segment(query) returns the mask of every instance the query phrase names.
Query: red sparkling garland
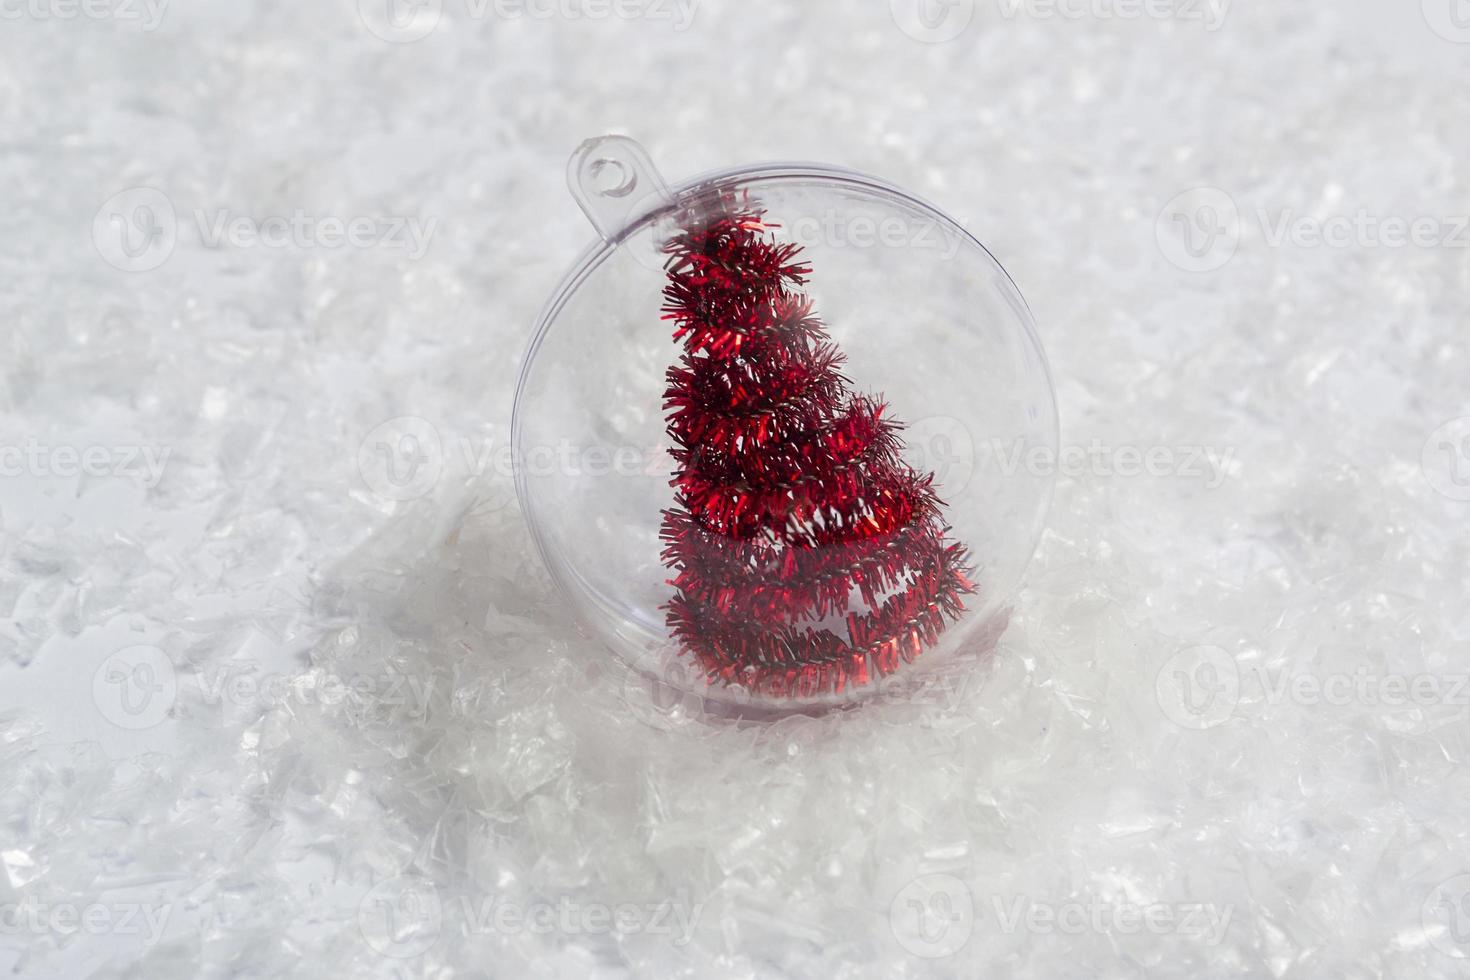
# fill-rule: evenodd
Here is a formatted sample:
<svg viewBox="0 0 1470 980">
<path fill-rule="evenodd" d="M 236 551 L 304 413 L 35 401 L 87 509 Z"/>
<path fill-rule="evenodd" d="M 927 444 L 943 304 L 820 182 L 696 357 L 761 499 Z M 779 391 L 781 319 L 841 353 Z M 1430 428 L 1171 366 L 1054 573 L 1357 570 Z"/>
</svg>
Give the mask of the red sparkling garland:
<svg viewBox="0 0 1470 980">
<path fill-rule="evenodd" d="M 901 424 L 885 418 L 882 398 L 854 395 L 839 368 L 845 358 L 829 338 L 802 290 L 811 272 L 797 245 L 776 243 L 760 211 L 743 209 L 727 196 L 705 222 L 687 228 L 669 243 L 664 312 L 685 352 L 668 372 L 665 406 L 676 466 L 674 507 L 663 513 L 664 564 L 675 572 L 675 596 L 665 605 L 671 632 L 713 683 L 736 684 L 773 697 L 808 697 L 868 684 L 916 658 L 964 608 L 962 596 L 973 592 L 966 548 L 949 540 L 931 475 L 920 476 L 899 458 Z M 846 637 L 824 626 L 841 624 L 845 616 Z"/>
</svg>

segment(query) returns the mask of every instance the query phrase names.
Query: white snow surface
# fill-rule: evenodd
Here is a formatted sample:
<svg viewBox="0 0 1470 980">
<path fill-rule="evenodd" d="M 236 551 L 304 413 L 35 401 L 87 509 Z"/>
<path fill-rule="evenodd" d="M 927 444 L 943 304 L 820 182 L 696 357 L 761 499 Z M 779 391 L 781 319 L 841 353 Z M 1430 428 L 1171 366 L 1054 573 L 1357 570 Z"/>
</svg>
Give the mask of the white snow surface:
<svg viewBox="0 0 1470 980">
<path fill-rule="evenodd" d="M 13 0 L 0 15 L 0 974 L 25 977 L 272 978 L 1452 977 L 1470 975 L 1470 546 L 1470 28 L 1462 0 L 1338 4 L 1000 0 L 955 3 L 853 2 L 404 3 Z M 607 131 L 636 135 L 671 178 L 764 159 L 819 159 L 882 175 L 939 204 L 987 242 L 1030 301 L 1052 364 L 1066 447 L 1102 447 L 1103 462 L 1067 468 L 1013 619 L 989 665 L 925 698 L 763 724 L 735 724 L 649 692 L 577 631 L 534 551 L 503 465 L 515 381 L 538 309 L 592 233 L 564 187 L 564 161 L 581 140 Z M 374 433 L 421 425 L 433 477 L 410 494 L 385 481 Z M 1178 453 L 1174 470 L 1124 473 L 1127 448 Z M 1195 449 L 1225 461 L 1219 472 L 1182 465 Z"/>
</svg>

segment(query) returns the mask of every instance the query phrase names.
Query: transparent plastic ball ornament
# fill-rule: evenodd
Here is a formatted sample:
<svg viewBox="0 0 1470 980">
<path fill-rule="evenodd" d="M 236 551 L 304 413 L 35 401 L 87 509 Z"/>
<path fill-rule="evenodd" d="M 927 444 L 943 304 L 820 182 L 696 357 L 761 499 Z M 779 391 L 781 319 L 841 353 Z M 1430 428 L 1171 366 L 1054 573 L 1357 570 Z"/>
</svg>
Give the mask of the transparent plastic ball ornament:
<svg viewBox="0 0 1470 980">
<path fill-rule="evenodd" d="M 1053 488 L 1058 426 L 1053 388 L 1031 314 L 1010 277 L 980 242 L 944 213 L 884 181 L 844 169 L 810 164 L 748 166 L 668 186 L 639 145 L 621 136 L 585 142 L 569 163 L 570 189 L 601 236 L 572 267 L 544 309 L 523 363 L 512 423 L 519 499 L 540 551 L 572 614 L 624 664 L 629 682 L 746 716 L 843 706 L 882 692 L 911 691 L 973 671 L 993 651 L 1043 527 Z"/>
</svg>

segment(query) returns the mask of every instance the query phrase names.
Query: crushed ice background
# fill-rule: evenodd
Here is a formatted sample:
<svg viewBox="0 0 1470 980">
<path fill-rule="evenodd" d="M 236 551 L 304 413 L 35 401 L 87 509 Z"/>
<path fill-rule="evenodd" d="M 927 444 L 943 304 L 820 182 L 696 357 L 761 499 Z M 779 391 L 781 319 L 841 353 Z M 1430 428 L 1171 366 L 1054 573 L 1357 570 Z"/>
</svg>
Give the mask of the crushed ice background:
<svg viewBox="0 0 1470 980">
<path fill-rule="evenodd" d="M 660 21 L 473 19 L 451 0 L 437 29 L 414 44 L 379 40 L 350 3 L 178 3 L 150 33 L 129 22 L 25 16 L 0 21 L 0 444 L 169 450 L 162 479 L 10 473 L 0 490 L 0 974 L 71 977 L 1452 977 L 1470 973 L 1470 777 L 1463 675 L 1470 670 L 1465 429 L 1443 425 L 1470 414 L 1470 250 L 1272 245 L 1254 214 L 1452 216 L 1470 212 L 1470 47 L 1429 30 L 1435 4 L 1234 4 L 1219 31 L 1189 20 L 1005 17 L 987 0 L 958 39 L 920 44 L 880 4 L 703 2 L 687 32 Z M 537 310 L 591 232 L 564 189 L 563 163 L 580 139 L 609 130 L 637 135 L 671 177 L 761 159 L 821 159 L 883 174 L 964 220 L 1007 266 L 1034 308 L 1057 382 L 1066 445 L 1211 446 L 1234 451 L 1224 480 L 1062 475 L 1050 524 L 993 665 L 937 698 L 749 728 L 715 723 L 626 681 L 565 619 L 502 473 L 473 473 L 458 445 L 505 447 L 514 381 Z M 206 247 L 193 226 L 194 213 L 404 216 L 438 221 L 429 249 Z M 126 272 L 105 261 L 92 227 L 109 197 L 142 186 L 161 191 L 179 215 L 177 245 L 156 270 Z M 1221 268 L 1191 272 L 1169 261 L 1157 230 L 1168 201 L 1195 187 L 1222 188 L 1239 208 L 1239 249 Z M 442 466 L 419 497 L 393 501 L 358 452 L 375 428 L 408 415 L 432 425 Z M 1279 695 L 1275 678 L 1426 677 L 1437 696 L 1406 705 Z M 1229 917 L 1222 932 L 1129 926 L 1129 909 L 1166 915 L 1197 905 Z M 93 910 L 95 929 L 20 915 L 37 908 Z M 1180 714 L 1169 679 L 1195 685 L 1209 717 Z M 1102 910 L 1106 928 L 1045 923 L 1073 909 Z M 161 911 L 161 931 L 121 924 L 126 909 Z M 571 921 L 516 922 L 536 908 L 575 909 Z M 313 696 L 365 678 L 357 697 Z M 1043 911 L 1005 929 L 1014 904 Z"/>
</svg>

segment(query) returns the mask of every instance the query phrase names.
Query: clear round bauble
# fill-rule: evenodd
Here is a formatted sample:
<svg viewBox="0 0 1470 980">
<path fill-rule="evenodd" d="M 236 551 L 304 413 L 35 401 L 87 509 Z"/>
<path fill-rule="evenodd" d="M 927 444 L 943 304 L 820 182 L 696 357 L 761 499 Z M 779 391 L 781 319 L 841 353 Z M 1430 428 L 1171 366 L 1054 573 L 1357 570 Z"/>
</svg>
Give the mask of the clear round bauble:
<svg viewBox="0 0 1470 980">
<path fill-rule="evenodd" d="M 1059 428 L 1053 387 L 1031 313 L 1012 279 L 983 245 L 949 216 L 896 186 L 850 170 L 807 164 L 748 166 L 667 186 L 636 142 L 611 136 L 585 144 L 570 163 L 569 185 L 601 237 L 577 260 L 546 304 L 525 357 L 514 407 L 513 446 L 518 496 L 537 547 L 572 616 L 616 658 L 627 684 L 652 686 L 664 703 L 683 697 L 748 716 L 808 711 L 924 688 L 939 679 L 972 678 L 996 646 L 1043 528 L 1053 489 Z M 703 556 L 726 540 L 747 565 L 725 571 L 729 590 L 702 585 L 697 597 L 675 586 L 681 568 L 668 565 L 668 517 L 688 468 L 671 453 L 690 437 L 670 425 L 670 371 L 686 353 L 670 314 L 671 257 L 682 235 L 728 219 L 733 210 L 761 215 L 759 234 L 809 270 L 799 287 L 826 338 L 840 353 L 844 394 L 883 403 L 883 417 L 896 423 L 898 466 L 932 487 L 946 540 L 964 546 L 966 590 L 959 610 L 926 600 L 924 568 L 898 569 L 886 549 L 918 535 L 888 525 L 871 541 L 791 529 L 814 516 L 802 510 L 743 535 L 768 538 L 760 568 L 750 564 L 752 542 L 699 531 Z M 794 579 L 788 597 L 815 593 L 811 577 L 824 576 L 827 601 L 774 624 L 769 602 L 759 615 L 744 608 L 785 576 Z M 857 534 L 874 490 L 859 480 L 848 515 L 826 515 Z M 690 601 L 720 624 L 705 637 L 689 626 Z M 829 463 L 798 479 L 830 483 L 843 468 Z M 822 433 L 785 434 L 788 443 L 823 446 Z M 737 452 L 779 452 L 746 438 Z M 682 625 L 670 624 L 675 598 L 684 604 Z M 807 543 L 799 554 L 784 554 L 793 539 Z"/>
</svg>

